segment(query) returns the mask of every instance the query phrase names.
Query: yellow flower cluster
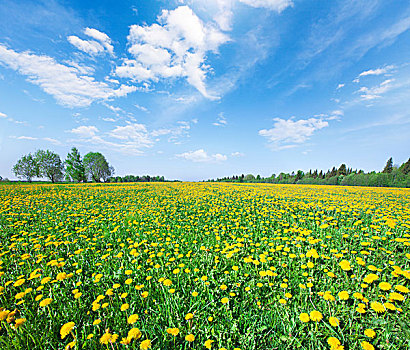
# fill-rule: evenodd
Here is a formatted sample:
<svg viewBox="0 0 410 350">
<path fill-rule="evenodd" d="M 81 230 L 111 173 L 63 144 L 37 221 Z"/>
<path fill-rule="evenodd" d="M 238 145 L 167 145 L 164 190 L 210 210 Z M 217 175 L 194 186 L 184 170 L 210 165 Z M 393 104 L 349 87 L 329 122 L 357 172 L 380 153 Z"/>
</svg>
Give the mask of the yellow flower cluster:
<svg viewBox="0 0 410 350">
<path fill-rule="evenodd" d="M 23 344 L 28 348 L 96 349 L 101 348 L 177 349 L 200 348 L 225 350 L 286 348 L 289 343 L 293 348 L 348 349 L 410 349 L 410 340 L 405 337 L 410 295 L 410 190 L 403 189 L 367 188 L 319 186 L 199 183 L 134 184 L 24 185 L 0 185 L 0 337 L 6 333 L 10 344 Z"/>
</svg>

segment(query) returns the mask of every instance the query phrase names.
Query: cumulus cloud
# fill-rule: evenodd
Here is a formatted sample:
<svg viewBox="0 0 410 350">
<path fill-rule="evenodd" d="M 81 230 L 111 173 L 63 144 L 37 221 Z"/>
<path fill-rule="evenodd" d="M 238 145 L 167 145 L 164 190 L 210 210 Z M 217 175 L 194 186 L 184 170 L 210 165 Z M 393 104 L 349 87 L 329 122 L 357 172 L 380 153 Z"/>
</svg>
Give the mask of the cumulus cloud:
<svg viewBox="0 0 410 350">
<path fill-rule="evenodd" d="M 124 96 L 138 89 L 134 86 L 122 85 L 116 89 L 112 88 L 107 83 L 95 81 L 93 77 L 82 75 L 81 71 L 75 67 L 63 65 L 57 62 L 51 57 L 44 55 L 37 55 L 27 52 L 17 52 L 0 44 L 0 63 L 26 76 L 28 81 L 39 86 L 47 93 L 51 95 L 61 104 L 68 107 L 83 107 L 88 106 L 93 102 Z"/>
<path fill-rule="evenodd" d="M 134 58 L 124 60 L 123 65 L 116 67 L 116 73 L 119 77 L 131 79 L 138 82 L 149 81 L 155 82 L 164 78 L 185 78 L 189 84 L 193 86 L 205 97 L 211 99 L 217 99 L 208 92 L 205 85 L 206 76 L 210 68 L 205 62 L 207 52 L 218 52 L 218 48 L 229 40 L 228 36 L 211 23 L 204 24 L 188 6 L 181 6 L 172 11 L 163 10 L 161 15 L 157 17 L 157 22 L 149 26 L 132 25 L 128 36 L 129 52 Z"/>
<path fill-rule="evenodd" d="M 7 114 L 0 112 L 0 118 L 7 118 Z"/>
<path fill-rule="evenodd" d="M 214 162 L 225 161 L 227 160 L 227 156 L 218 153 L 210 155 L 206 154 L 208 153 L 202 149 L 199 149 L 195 151 L 184 152 L 186 153 L 177 154 L 176 157 L 185 159 L 194 162 Z"/>
<path fill-rule="evenodd" d="M 296 121 L 289 119 L 287 120 L 279 118 L 274 118 L 274 127 L 270 129 L 263 129 L 259 131 L 259 135 L 267 138 L 275 150 L 278 150 L 296 147 L 299 144 L 301 144 L 308 140 L 312 136 L 314 132 L 323 128 L 328 127 L 328 122 L 320 118 L 315 118 L 303 119 Z"/>
</svg>

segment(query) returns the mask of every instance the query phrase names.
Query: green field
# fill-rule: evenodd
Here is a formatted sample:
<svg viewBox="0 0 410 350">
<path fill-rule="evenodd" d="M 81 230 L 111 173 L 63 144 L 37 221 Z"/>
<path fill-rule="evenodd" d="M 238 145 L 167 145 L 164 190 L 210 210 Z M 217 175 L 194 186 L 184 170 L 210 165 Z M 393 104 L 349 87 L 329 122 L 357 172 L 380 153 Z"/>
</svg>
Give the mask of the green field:
<svg viewBox="0 0 410 350">
<path fill-rule="evenodd" d="M 410 190 L 324 186 L 211 184 L 199 183 L 158 184 L 0 185 L 0 349 L 240 349 L 410 349 L 409 301 L 410 275 Z"/>
</svg>

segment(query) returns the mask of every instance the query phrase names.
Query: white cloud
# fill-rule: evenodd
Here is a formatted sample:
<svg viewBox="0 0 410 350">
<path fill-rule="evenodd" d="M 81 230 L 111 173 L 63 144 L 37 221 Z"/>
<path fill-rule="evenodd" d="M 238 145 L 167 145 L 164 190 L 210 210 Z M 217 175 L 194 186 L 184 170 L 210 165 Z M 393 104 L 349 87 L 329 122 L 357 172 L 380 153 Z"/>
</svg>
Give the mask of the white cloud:
<svg viewBox="0 0 410 350">
<path fill-rule="evenodd" d="M 211 99 L 218 98 L 208 93 L 205 84 L 205 80 L 210 68 L 205 62 L 207 52 L 217 52 L 221 45 L 229 41 L 229 37 L 211 23 L 204 24 L 188 6 L 181 6 L 172 11 L 164 10 L 157 20 L 159 24 L 155 23 L 150 26 L 131 25 L 128 40 L 130 46 L 129 51 L 133 58 L 124 60 L 123 65 L 116 67 L 117 76 L 131 79 L 138 82 L 149 81 L 157 82 L 159 79 L 186 78 L 189 84 L 193 86 L 205 97 Z"/>
<path fill-rule="evenodd" d="M 392 79 L 387 79 L 380 84 L 372 87 L 371 88 L 365 87 L 361 87 L 358 91 L 361 95 L 360 94 L 361 99 L 366 100 L 372 100 L 376 99 L 381 98 L 381 95 L 392 89 L 394 86 L 392 83 L 396 80 Z"/>
<path fill-rule="evenodd" d="M 152 147 L 153 143 L 147 130 L 145 125 L 136 123 L 131 123 L 125 126 L 118 126 L 107 135 L 117 139 L 125 141 L 130 144 L 132 144 L 136 148 Z"/>
<path fill-rule="evenodd" d="M 279 13 L 286 9 L 287 7 L 292 6 L 293 6 L 293 2 L 290 0 L 239 0 L 240 2 L 252 7 L 259 8 L 265 8 Z"/>
<path fill-rule="evenodd" d="M 325 119 L 330 120 L 340 120 L 343 115 L 344 117 L 344 111 L 342 110 L 335 110 L 330 113 L 330 115 Z"/>
<path fill-rule="evenodd" d="M 213 162 L 226 161 L 228 156 L 217 153 L 218 154 L 208 155 L 207 152 L 202 149 L 198 149 L 200 150 L 186 152 L 181 154 L 177 154 L 176 157 L 185 159 L 190 161 L 197 162 Z"/>
<path fill-rule="evenodd" d="M 138 109 L 144 112 L 149 113 L 149 110 L 145 107 L 137 104 L 133 105 Z"/>
<path fill-rule="evenodd" d="M 99 43 L 97 41 L 89 40 L 83 40 L 76 36 L 68 36 L 67 39 L 70 43 L 78 49 L 86 53 L 91 55 L 95 55 L 100 53 L 104 51 L 104 47 Z"/>
<path fill-rule="evenodd" d="M 88 138 L 93 136 L 100 131 L 94 126 L 80 126 L 76 128 L 73 128 L 70 132 L 77 135 L 82 138 Z"/>
<path fill-rule="evenodd" d="M 259 131 L 259 135 L 267 138 L 275 150 L 291 148 L 303 143 L 311 137 L 315 131 L 329 126 L 328 122 L 319 118 L 302 119 L 297 121 L 290 119 L 287 120 L 279 118 L 275 118 L 274 128 L 268 129 L 263 129 Z"/>
<path fill-rule="evenodd" d="M 30 141 L 34 140 L 38 140 L 38 138 L 29 136 L 20 136 L 15 139 L 22 140 L 32 140 Z"/>
<path fill-rule="evenodd" d="M 391 71 L 396 68 L 394 65 L 390 65 L 382 68 L 372 69 L 365 71 L 364 71 L 361 73 L 359 75 L 356 79 L 353 80 L 353 82 L 358 83 L 359 82 L 361 77 L 374 75 L 376 76 L 389 73 Z"/>
<path fill-rule="evenodd" d="M 217 121 L 212 124 L 215 126 L 226 126 L 228 123 L 223 113 L 221 111 L 218 116 Z"/>
<path fill-rule="evenodd" d="M 43 55 L 37 55 L 27 52 L 19 53 L 0 44 L 0 62 L 9 67 L 28 77 L 27 80 L 32 83 L 41 87 L 47 93 L 51 95 L 61 104 L 68 107 L 83 107 L 88 106 L 95 101 L 106 100 L 112 98 L 124 96 L 132 92 L 138 89 L 132 86 L 122 85 L 116 89 L 111 88 L 107 83 L 95 81 L 93 77 L 81 75 L 81 72 L 77 68 L 64 65 L 56 62 L 53 58 Z"/>
<path fill-rule="evenodd" d="M 116 122 L 117 120 L 113 118 L 109 118 L 105 117 L 107 118 L 102 118 L 103 121 L 110 122 Z"/>
<path fill-rule="evenodd" d="M 196 124 L 198 120 L 194 119 L 190 121 L 178 121 L 176 126 L 171 127 L 169 128 L 165 128 L 157 129 L 152 131 L 151 134 L 154 137 L 169 135 L 168 140 L 168 142 L 171 142 L 175 144 L 181 144 L 182 139 L 190 137 L 189 132 L 191 128 L 191 124 Z"/>
<path fill-rule="evenodd" d="M 337 89 L 336 87 L 337 90 L 342 88 L 346 85 L 344 84 L 338 84 Z"/>
<path fill-rule="evenodd" d="M 129 155 L 142 155 L 144 148 L 152 147 L 154 143 L 149 133 L 144 125 L 135 123 L 129 123 L 124 126 L 117 126 L 109 132 L 103 134 L 94 126 L 81 126 L 67 132 L 77 135 L 77 139 L 67 140 L 67 142 L 73 142 L 82 143 L 88 145 L 94 145 L 100 148 Z"/>
<path fill-rule="evenodd" d="M 108 104 L 106 103 L 104 103 L 102 104 L 113 112 L 118 116 L 120 112 L 124 113 L 124 112 L 120 107 L 116 107 Z"/>
<path fill-rule="evenodd" d="M 241 152 L 235 152 L 231 153 L 231 156 L 234 157 L 241 157 L 245 156 L 245 154 Z"/>
<path fill-rule="evenodd" d="M 61 145 L 62 143 L 60 141 L 53 138 L 46 137 L 42 139 L 45 141 L 47 141 L 55 145 Z"/>
<path fill-rule="evenodd" d="M 78 37 L 73 35 L 67 37 L 67 40 L 74 46 L 78 49 L 90 55 L 96 55 L 105 51 L 106 49 L 113 56 L 113 47 L 111 43 L 111 39 L 104 33 L 92 28 L 87 28 L 84 30 L 84 34 L 96 40 L 83 40 Z"/>
<path fill-rule="evenodd" d="M 112 42 L 108 35 L 95 29 L 87 27 L 84 31 L 84 34 L 94 39 L 99 41 L 106 49 L 110 54 L 113 54 L 113 49 Z"/>
<path fill-rule="evenodd" d="M 0 112 L 0 117 L 3 118 L 7 118 L 7 114 Z"/>
</svg>

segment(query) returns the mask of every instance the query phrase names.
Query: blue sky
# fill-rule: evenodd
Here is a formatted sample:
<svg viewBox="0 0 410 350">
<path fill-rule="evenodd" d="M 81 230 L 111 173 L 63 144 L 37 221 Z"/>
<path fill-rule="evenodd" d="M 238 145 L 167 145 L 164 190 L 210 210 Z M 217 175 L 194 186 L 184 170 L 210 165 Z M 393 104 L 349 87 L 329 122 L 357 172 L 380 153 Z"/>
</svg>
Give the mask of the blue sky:
<svg viewBox="0 0 410 350">
<path fill-rule="evenodd" d="M 52 149 L 64 159 L 73 145 L 84 155 L 90 151 L 101 151 L 114 167 L 117 175 L 136 174 L 164 175 L 168 179 L 199 180 L 244 173 L 266 176 L 283 171 L 325 169 L 343 164 L 368 171 L 382 169 L 390 155 L 398 165 L 410 157 L 410 3 L 406 1 L 217 0 L 141 1 L 20 1 L 2 0 L 0 7 L 0 176 L 15 178 L 11 171 L 13 164 L 24 154 L 40 149 Z"/>
</svg>

